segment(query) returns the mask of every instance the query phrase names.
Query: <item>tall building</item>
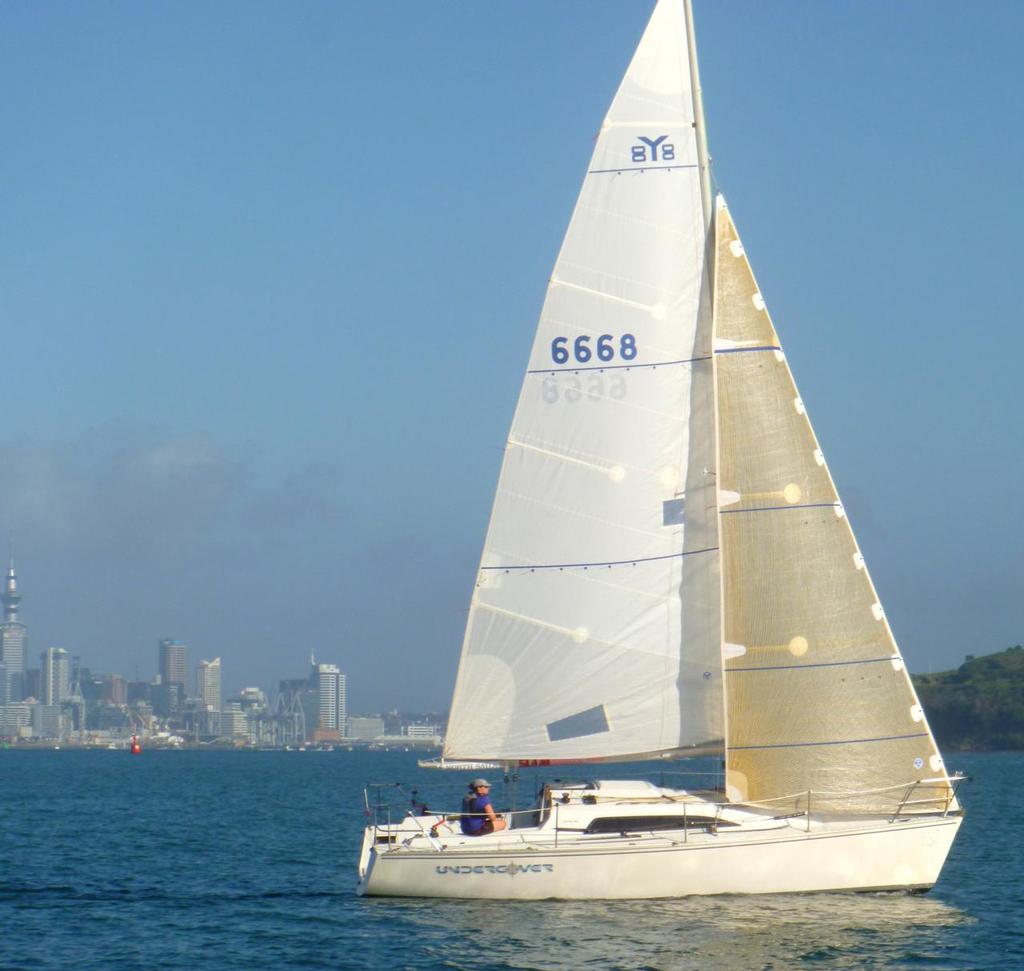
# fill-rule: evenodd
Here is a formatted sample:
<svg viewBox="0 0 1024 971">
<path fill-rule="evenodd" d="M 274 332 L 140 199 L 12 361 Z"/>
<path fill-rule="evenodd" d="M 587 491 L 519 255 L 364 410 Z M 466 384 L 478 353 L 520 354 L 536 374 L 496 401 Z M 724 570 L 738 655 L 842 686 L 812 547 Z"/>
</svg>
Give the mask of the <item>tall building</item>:
<svg viewBox="0 0 1024 971">
<path fill-rule="evenodd" d="M 159 675 L 156 683 L 151 686 L 151 697 L 154 713 L 163 718 L 170 719 L 172 724 L 176 724 L 180 719 L 183 711 L 186 692 L 187 646 L 175 639 L 166 638 L 159 641 L 158 654 Z"/>
<path fill-rule="evenodd" d="M 70 692 L 69 669 L 70 665 L 68 652 L 61 648 L 49 647 L 41 654 L 40 682 L 41 696 L 39 700 L 44 706 L 58 706 L 68 697 Z"/>
<path fill-rule="evenodd" d="M 19 701 L 25 696 L 24 683 L 24 676 L 26 665 L 26 626 L 18 620 L 18 610 L 21 599 L 17 584 L 17 577 L 12 553 L 9 569 L 4 584 L 2 599 L 3 605 L 3 622 L 0 626 L 0 662 L 6 670 L 6 686 L 0 693 L 5 695 L 12 702 Z"/>
<path fill-rule="evenodd" d="M 183 695 L 186 685 L 187 661 L 187 646 L 176 639 L 161 639 L 159 643 L 159 671 L 162 685 L 177 686 Z"/>
<path fill-rule="evenodd" d="M 346 720 L 346 685 L 345 676 L 336 665 L 330 664 L 314 664 L 313 678 L 318 702 L 318 729 L 328 732 L 338 732 L 339 736 L 344 732 Z"/>
<path fill-rule="evenodd" d="M 211 661 L 203 660 L 199 662 L 196 672 L 196 693 L 202 704 L 209 710 L 220 711 L 221 707 L 221 661 L 219 656 Z"/>
</svg>

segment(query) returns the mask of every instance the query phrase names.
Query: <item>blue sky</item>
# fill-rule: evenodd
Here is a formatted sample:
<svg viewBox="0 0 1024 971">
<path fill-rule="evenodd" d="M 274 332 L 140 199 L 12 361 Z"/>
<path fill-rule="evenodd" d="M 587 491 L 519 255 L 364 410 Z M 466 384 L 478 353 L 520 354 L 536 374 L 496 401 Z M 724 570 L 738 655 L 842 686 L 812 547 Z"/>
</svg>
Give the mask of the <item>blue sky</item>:
<svg viewBox="0 0 1024 971">
<path fill-rule="evenodd" d="M 191 645 L 191 662 L 221 654 L 228 689 L 302 674 L 311 651 L 349 671 L 352 708 L 446 706 L 501 452 L 543 293 L 600 121 L 649 15 L 649 2 L 389 3 L 8 3 L 0 6 L 0 416 L 0 521 L 15 528 L 32 655 L 54 643 L 96 669 L 153 675 L 158 637 L 177 636 Z M 1023 354 L 1017 240 L 1022 215 L 1019 47 L 1024 11 L 1017 3 L 696 2 L 697 27 L 714 174 L 727 197 L 891 622 L 912 670 L 939 669 L 1022 640 L 1020 361 Z"/>
</svg>

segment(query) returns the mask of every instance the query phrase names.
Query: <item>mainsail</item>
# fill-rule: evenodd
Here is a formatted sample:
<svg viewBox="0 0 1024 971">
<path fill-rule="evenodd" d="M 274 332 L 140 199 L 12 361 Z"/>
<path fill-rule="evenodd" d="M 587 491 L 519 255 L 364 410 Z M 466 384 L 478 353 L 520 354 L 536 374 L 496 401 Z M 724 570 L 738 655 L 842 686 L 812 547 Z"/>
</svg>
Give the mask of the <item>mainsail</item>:
<svg viewBox="0 0 1024 971">
<path fill-rule="evenodd" d="M 931 776 L 940 778 L 936 798 L 949 795 L 943 765 L 851 529 L 730 214 L 720 199 L 716 216 L 714 322 L 720 441 L 719 462 L 728 728 L 727 786 L 730 798 L 753 801 L 814 791 L 816 808 L 892 808 L 893 792 L 878 791 L 873 801 L 863 790 L 882 790 Z"/>
<path fill-rule="evenodd" d="M 722 700 L 717 515 L 715 506 L 713 382 L 705 248 L 706 241 L 692 88 L 682 1 L 666 0 L 658 4 L 601 129 L 571 222 L 552 275 L 509 437 L 468 620 L 444 756 L 459 759 L 612 759 L 659 753 L 722 748 Z"/>
</svg>

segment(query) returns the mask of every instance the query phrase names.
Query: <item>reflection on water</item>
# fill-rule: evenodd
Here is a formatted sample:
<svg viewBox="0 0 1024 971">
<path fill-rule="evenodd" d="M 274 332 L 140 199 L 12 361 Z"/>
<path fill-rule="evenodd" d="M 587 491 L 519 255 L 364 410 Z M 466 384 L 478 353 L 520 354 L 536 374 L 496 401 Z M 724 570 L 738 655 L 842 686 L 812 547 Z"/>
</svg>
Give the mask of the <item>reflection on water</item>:
<svg viewBox="0 0 1024 971">
<path fill-rule="evenodd" d="M 959 967 L 949 961 L 947 930 L 974 922 L 967 914 L 932 897 L 902 894 L 837 894 L 763 897 L 718 897 L 626 902 L 523 902 L 495 906 L 493 902 L 365 901 L 369 912 L 380 919 L 383 906 L 418 938 L 418 953 L 438 965 L 457 968 L 573 969 L 586 968 L 654 969 L 827 967 L 835 969 L 873 967 Z"/>
</svg>

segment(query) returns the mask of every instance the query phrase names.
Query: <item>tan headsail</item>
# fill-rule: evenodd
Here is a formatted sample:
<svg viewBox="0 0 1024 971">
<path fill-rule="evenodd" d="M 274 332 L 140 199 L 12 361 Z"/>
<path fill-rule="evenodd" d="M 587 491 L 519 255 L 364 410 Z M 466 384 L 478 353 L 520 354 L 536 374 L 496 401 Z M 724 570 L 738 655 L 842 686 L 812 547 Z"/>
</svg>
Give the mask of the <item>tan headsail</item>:
<svg viewBox="0 0 1024 971">
<path fill-rule="evenodd" d="M 714 302 L 716 370 L 719 411 L 719 488 L 724 602 L 724 658 L 728 718 L 727 777 L 730 798 L 755 801 L 815 790 L 815 809 L 840 808 L 875 809 L 892 806 L 893 792 L 867 798 L 846 793 L 885 789 L 929 777 L 940 780 L 933 795 L 945 799 L 949 780 L 855 540 L 729 212 L 720 200 L 717 208 Z"/>
</svg>

